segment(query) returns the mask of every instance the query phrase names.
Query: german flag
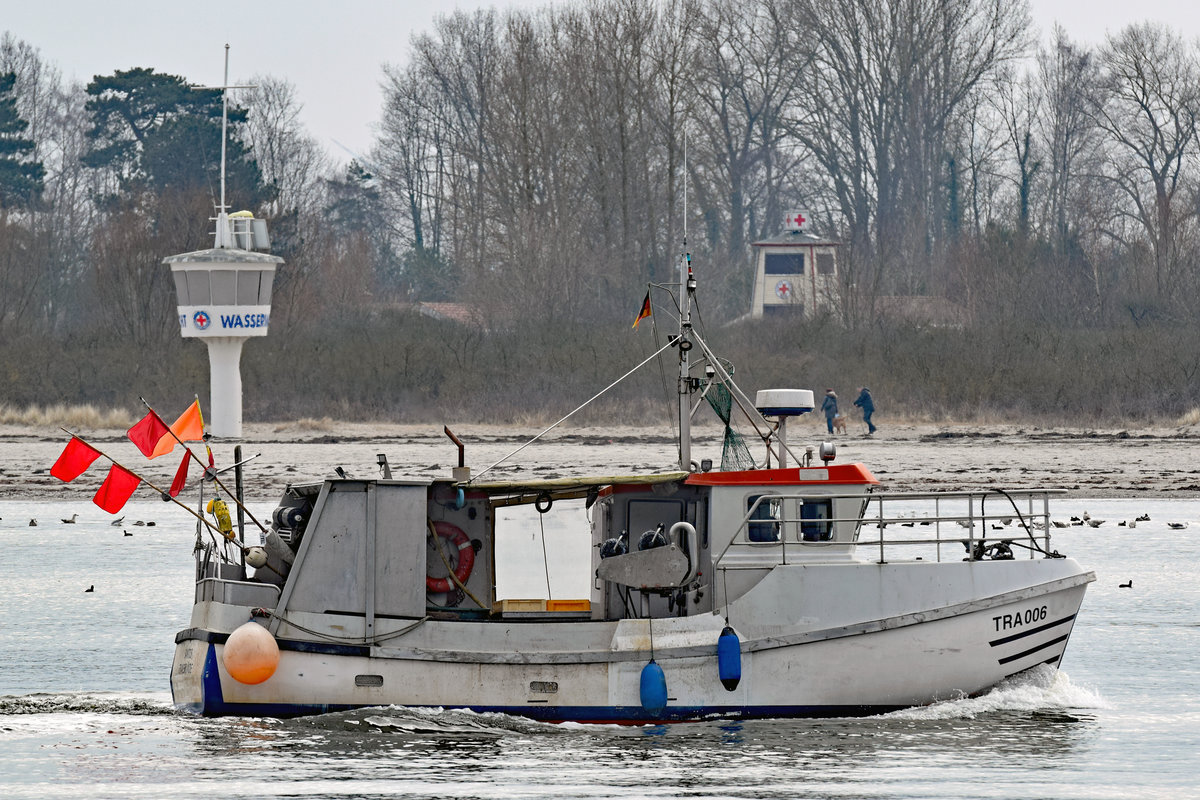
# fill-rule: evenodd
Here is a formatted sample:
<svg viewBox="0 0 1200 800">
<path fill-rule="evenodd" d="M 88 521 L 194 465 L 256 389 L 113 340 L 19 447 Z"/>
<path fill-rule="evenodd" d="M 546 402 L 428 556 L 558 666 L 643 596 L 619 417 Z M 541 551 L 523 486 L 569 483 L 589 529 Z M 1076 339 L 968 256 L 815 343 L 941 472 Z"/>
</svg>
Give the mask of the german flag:
<svg viewBox="0 0 1200 800">
<path fill-rule="evenodd" d="M 640 310 L 632 326 L 636 330 L 642 320 L 651 316 L 651 309 L 650 292 L 648 290 Z"/>
</svg>

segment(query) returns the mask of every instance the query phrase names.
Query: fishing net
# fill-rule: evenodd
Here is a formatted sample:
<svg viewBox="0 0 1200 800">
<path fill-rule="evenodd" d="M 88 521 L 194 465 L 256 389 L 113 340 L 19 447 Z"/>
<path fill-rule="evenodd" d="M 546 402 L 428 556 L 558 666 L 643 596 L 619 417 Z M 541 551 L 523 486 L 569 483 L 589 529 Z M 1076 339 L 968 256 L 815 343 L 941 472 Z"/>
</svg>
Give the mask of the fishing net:
<svg viewBox="0 0 1200 800">
<path fill-rule="evenodd" d="M 753 458 L 743 436 L 734 430 L 730 424 L 733 401 L 732 394 L 724 384 L 712 384 L 705 396 L 709 404 L 724 424 L 724 436 L 721 467 L 722 471 L 748 470 L 755 467 Z"/>
</svg>

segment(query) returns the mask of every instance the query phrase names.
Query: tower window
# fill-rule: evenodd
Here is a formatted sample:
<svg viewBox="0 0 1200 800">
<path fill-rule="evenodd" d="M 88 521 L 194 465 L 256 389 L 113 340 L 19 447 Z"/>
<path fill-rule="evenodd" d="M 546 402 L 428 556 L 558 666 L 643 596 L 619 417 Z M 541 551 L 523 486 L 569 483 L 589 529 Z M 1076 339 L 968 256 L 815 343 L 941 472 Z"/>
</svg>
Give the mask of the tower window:
<svg viewBox="0 0 1200 800">
<path fill-rule="evenodd" d="M 765 257 L 765 275 L 804 275 L 804 253 L 767 253 Z"/>
</svg>

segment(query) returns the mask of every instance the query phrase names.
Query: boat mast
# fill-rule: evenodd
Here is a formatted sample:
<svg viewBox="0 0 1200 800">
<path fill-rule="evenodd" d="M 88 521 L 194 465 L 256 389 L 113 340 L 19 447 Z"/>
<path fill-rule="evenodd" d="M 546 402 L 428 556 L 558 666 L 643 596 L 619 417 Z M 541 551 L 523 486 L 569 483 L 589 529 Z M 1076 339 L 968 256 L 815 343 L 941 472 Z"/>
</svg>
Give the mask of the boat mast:
<svg viewBox="0 0 1200 800">
<path fill-rule="evenodd" d="M 691 387 L 689 353 L 692 346 L 691 335 L 690 305 L 696 282 L 691 270 L 690 254 L 685 252 L 680 256 L 680 284 L 681 288 L 680 330 L 677 342 L 680 368 L 679 379 L 680 448 L 680 469 L 686 471 L 691 469 L 691 457 L 690 426 L 691 408 L 690 399 Z"/>
<path fill-rule="evenodd" d="M 685 130 L 684 142 L 683 231 L 683 249 L 679 261 L 680 309 L 680 329 L 677 342 L 680 368 L 678 389 L 679 397 L 680 444 L 679 449 L 681 471 L 691 471 L 691 462 L 690 419 L 691 415 L 690 402 L 691 383 L 690 378 L 689 352 L 692 346 L 691 335 L 690 305 L 696 282 L 691 270 L 690 255 L 687 251 L 686 239 L 687 233 L 687 139 Z"/>
</svg>

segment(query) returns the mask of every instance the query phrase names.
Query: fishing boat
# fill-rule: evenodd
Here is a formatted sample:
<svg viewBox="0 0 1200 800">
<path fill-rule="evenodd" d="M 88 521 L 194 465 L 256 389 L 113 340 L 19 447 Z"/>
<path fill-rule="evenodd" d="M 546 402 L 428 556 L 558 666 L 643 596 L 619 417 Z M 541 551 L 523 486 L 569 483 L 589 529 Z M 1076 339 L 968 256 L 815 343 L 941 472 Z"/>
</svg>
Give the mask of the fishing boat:
<svg viewBox="0 0 1200 800">
<path fill-rule="evenodd" d="M 447 446 L 458 450 L 458 465 L 442 478 L 395 478 L 385 453 L 379 456 L 379 478 L 330 477 L 285 487 L 258 544 L 232 529 L 197 546 L 195 601 L 189 626 L 177 634 L 171 684 L 175 706 L 197 714 L 291 716 L 386 705 L 498 712 L 542 720 L 639 724 L 702 719 L 865 715 L 982 693 L 1020 672 L 1060 665 L 1091 573 L 1050 546 L 1050 489 L 892 493 L 863 464 L 840 462 L 831 442 L 798 447 L 787 440 L 788 421 L 813 409 L 812 391 L 791 388 L 758 390 L 752 400 L 733 382 L 731 365 L 713 352 L 691 320 L 696 282 L 688 256 L 679 265 L 678 329 L 654 356 L 678 362 L 678 464 L 665 472 L 516 480 L 467 465 L 466 445 L 446 427 Z M 512 538 L 530 540 L 541 533 L 536 520 L 551 511 L 589 545 L 570 568 L 583 576 L 574 595 L 530 598 L 501 597 L 496 574 Z M 707 399 L 727 426 L 720 461 L 693 458 L 692 422 Z M 514 508 L 525 509 L 531 535 L 502 538 L 498 521 Z M 730 421 L 743 416 L 754 434 L 739 435 Z"/>
</svg>

